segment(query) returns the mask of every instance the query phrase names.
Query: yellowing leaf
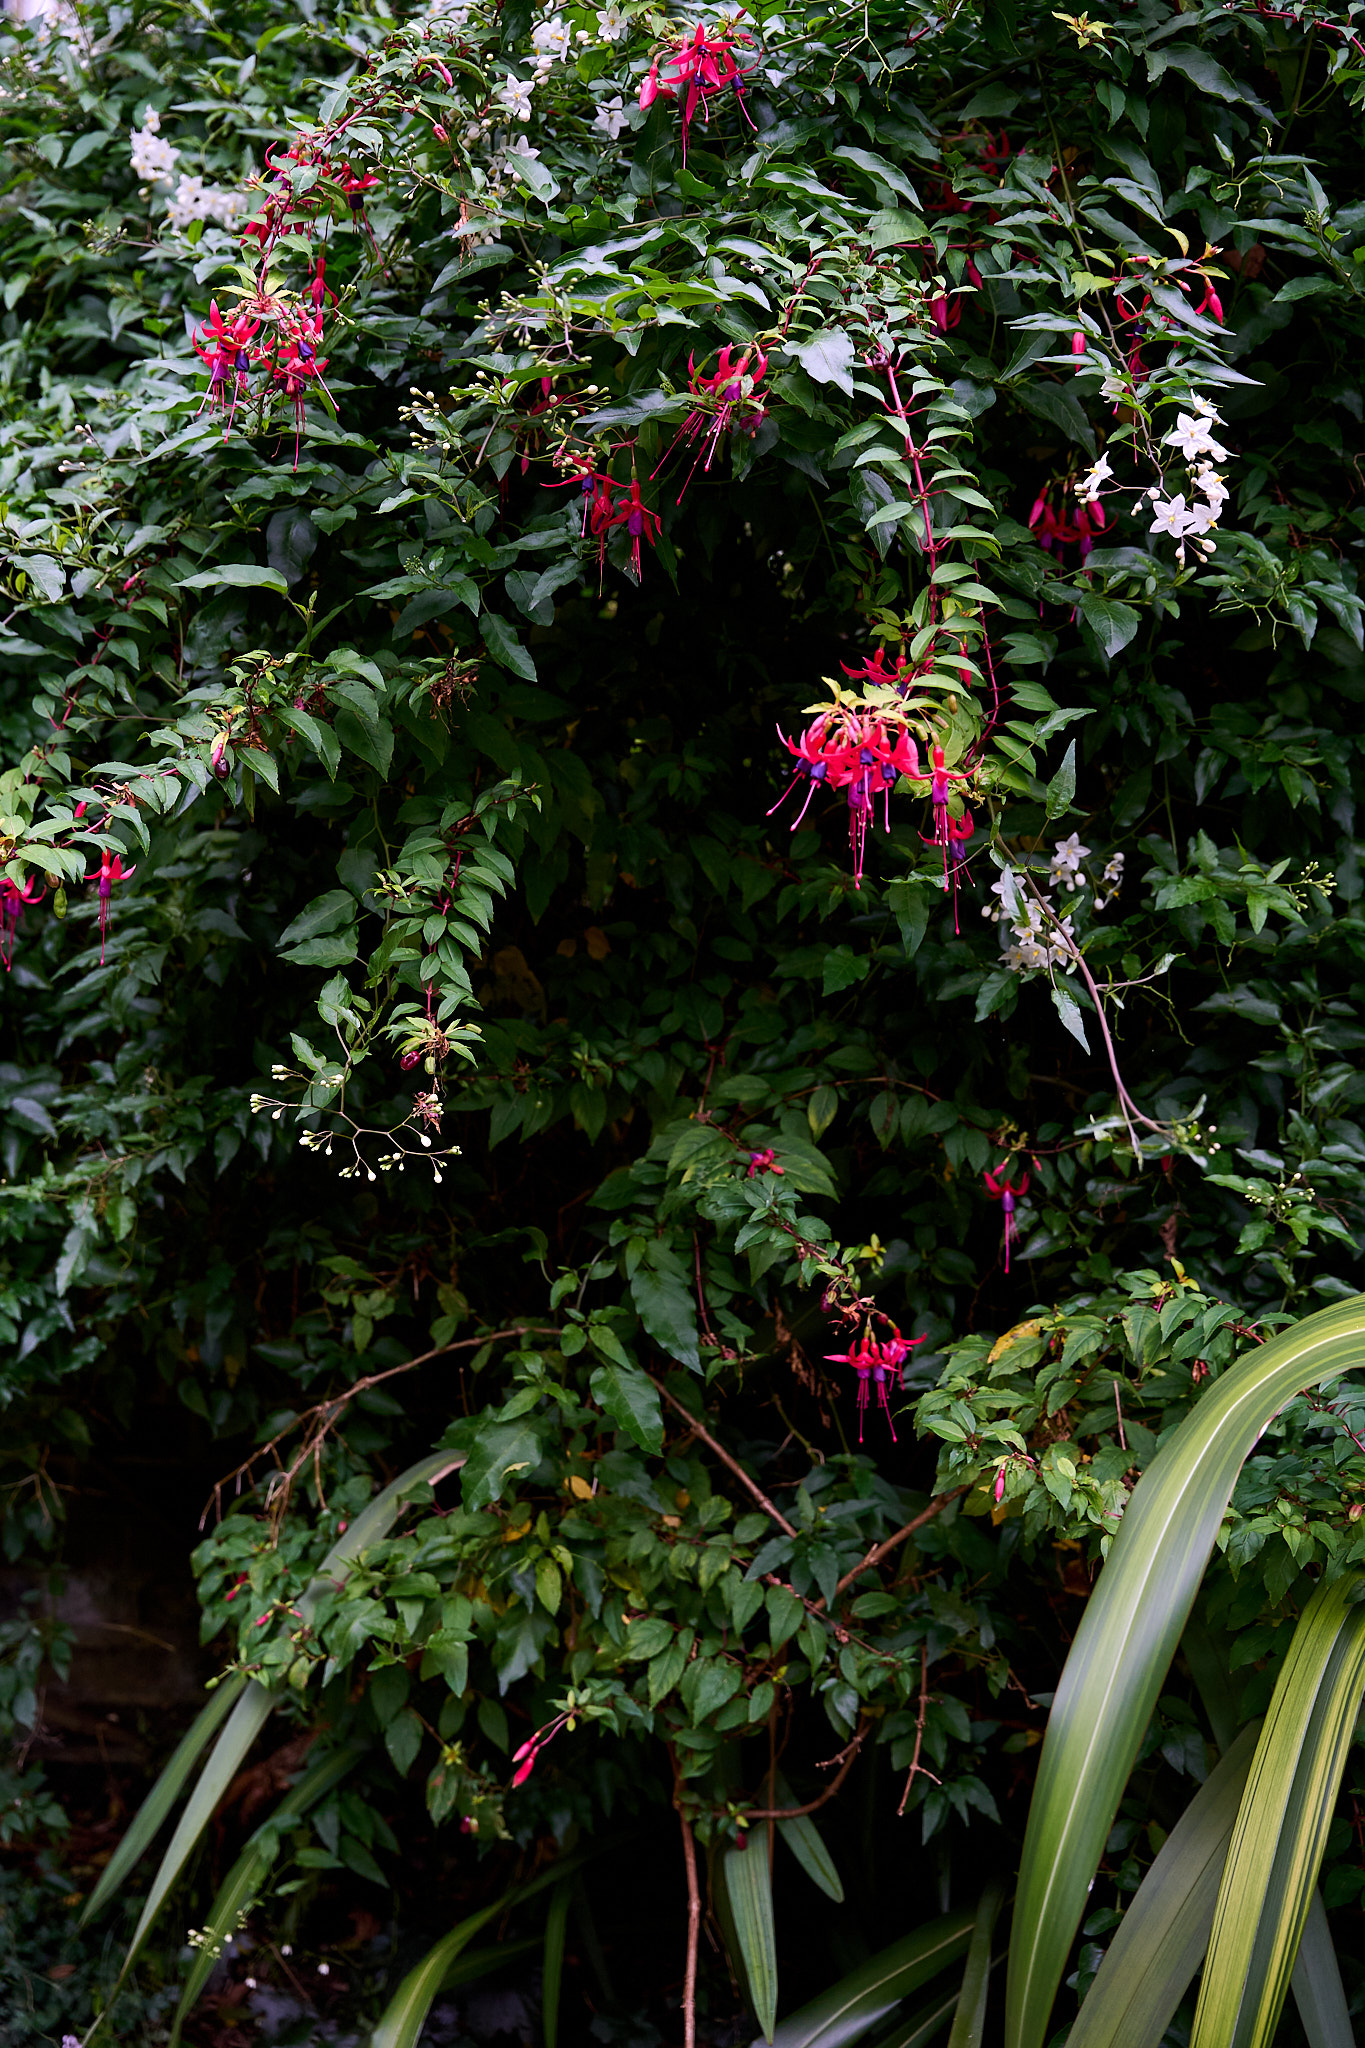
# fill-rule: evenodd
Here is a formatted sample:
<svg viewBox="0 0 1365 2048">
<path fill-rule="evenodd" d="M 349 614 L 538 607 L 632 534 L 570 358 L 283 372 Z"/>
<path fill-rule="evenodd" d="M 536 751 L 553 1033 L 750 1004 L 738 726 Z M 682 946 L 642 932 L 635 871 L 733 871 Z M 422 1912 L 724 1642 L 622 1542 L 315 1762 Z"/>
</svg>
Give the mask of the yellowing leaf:
<svg viewBox="0 0 1365 2048">
<path fill-rule="evenodd" d="M 1002 1334 L 996 1341 L 988 1355 L 987 1361 L 988 1365 L 996 1362 L 1011 1349 L 1037 1335 L 1043 1327 L 1043 1318 L 1033 1318 L 1013 1326 Z"/>
</svg>

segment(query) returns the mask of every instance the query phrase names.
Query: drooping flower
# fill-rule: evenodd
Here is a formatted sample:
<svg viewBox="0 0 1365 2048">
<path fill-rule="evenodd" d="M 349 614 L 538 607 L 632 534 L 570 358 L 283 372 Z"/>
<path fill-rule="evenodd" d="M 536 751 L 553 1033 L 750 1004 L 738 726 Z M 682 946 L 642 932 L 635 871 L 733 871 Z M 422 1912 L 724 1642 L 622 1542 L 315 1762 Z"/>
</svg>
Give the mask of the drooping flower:
<svg viewBox="0 0 1365 2048">
<path fill-rule="evenodd" d="M 905 1360 L 912 1349 L 926 1340 L 925 1336 L 909 1339 L 904 1338 L 895 1326 L 891 1324 L 891 1337 L 879 1340 L 867 1328 L 859 1341 L 842 1354 L 825 1354 L 828 1361 L 850 1365 L 857 1377 L 858 1442 L 863 1443 L 865 1417 L 874 1388 L 878 1404 L 885 1414 L 893 1442 L 897 1440 L 889 1404 L 890 1385 L 902 1386 Z"/>
<path fill-rule="evenodd" d="M 955 935 L 960 933 L 958 914 L 958 890 L 961 873 L 967 862 L 967 844 L 974 835 L 975 825 L 971 812 L 965 809 L 958 818 L 948 814 L 946 827 L 948 838 L 946 853 L 945 888 L 950 881 L 953 895 L 954 923 Z M 923 840 L 924 845 L 935 844 L 935 840 Z"/>
<path fill-rule="evenodd" d="M 723 434 L 737 432 L 754 435 L 765 416 L 764 395 L 760 388 L 769 360 L 762 351 L 746 349 L 737 362 L 729 345 L 719 352 L 716 370 L 709 374 L 697 370 L 694 357 L 689 355 L 689 379 L 697 402 L 653 472 L 657 476 L 679 444 L 701 437 L 702 446 L 677 500 L 680 504 L 699 460 L 707 472 Z"/>
<path fill-rule="evenodd" d="M 903 725 L 847 707 L 835 707 L 819 714 L 795 743 L 778 729 L 778 736 L 797 762 L 794 778 L 767 815 L 772 815 L 804 773 L 812 784 L 791 828 L 797 830 L 818 784 L 848 791 L 850 845 L 854 856 L 855 887 L 860 886 L 866 835 L 877 795 L 883 797 L 886 829 L 890 828 L 889 793 L 900 775 L 922 779 L 916 742 Z"/>
<path fill-rule="evenodd" d="M 26 880 L 22 888 L 7 877 L 0 877 L 0 964 L 7 973 L 12 967 L 13 946 L 17 925 L 24 908 L 37 903 L 46 891 L 34 875 Z"/>
<path fill-rule="evenodd" d="M 770 1148 L 748 1152 L 749 1163 L 746 1178 L 751 1179 L 761 1173 L 768 1172 L 781 1176 L 786 1171 L 781 1165 L 777 1164 L 774 1151 Z"/>
<path fill-rule="evenodd" d="M 1027 1193 L 1030 1177 L 1026 1170 L 1015 1187 L 1005 1176 L 1009 1161 L 1003 1161 L 994 1171 L 988 1169 L 982 1174 L 991 1199 L 1000 1201 L 1004 1218 L 1004 1270 L 1009 1274 L 1011 1245 L 1015 1232 L 1014 1217 L 1018 1201 Z"/>
<path fill-rule="evenodd" d="M 683 40 L 667 58 L 654 60 L 640 90 L 640 105 L 647 108 L 656 97 L 676 98 L 682 91 L 683 159 L 685 165 L 688 133 L 693 119 L 699 110 L 703 121 L 709 121 L 710 103 L 728 86 L 733 88 L 742 117 L 754 128 L 744 102 L 744 76 L 734 55 L 738 44 L 752 45 L 752 38 L 743 34 L 726 35 L 717 30 L 708 35 L 706 24 L 698 22 L 690 40 Z M 661 78 L 659 68 L 661 60 L 665 69 Z"/>
<path fill-rule="evenodd" d="M 1047 483 L 1036 497 L 1027 524 L 1036 533 L 1040 547 L 1049 552 L 1076 545 L 1083 563 L 1095 546 L 1095 535 L 1106 527 L 1106 516 L 1096 494 L 1090 489 L 1091 483 L 1104 480 L 1100 473 L 1105 461 L 1104 457 L 1077 489 L 1068 478 Z"/>
<path fill-rule="evenodd" d="M 512 1780 L 513 1789 L 517 1788 L 527 1780 L 533 1771 L 540 1752 L 566 1725 L 571 1725 L 572 1717 L 568 1711 L 562 1711 L 518 1747 L 514 1753 L 512 1761 L 516 1767 Z"/>
<path fill-rule="evenodd" d="M 318 389 L 336 412 L 336 404 L 323 378 L 328 359 L 318 357 L 317 349 L 322 337 L 323 317 L 320 311 L 310 318 L 297 315 L 288 339 L 278 349 L 273 369 L 274 383 L 293 407 L 296 429 L 295 470 L 298 465 L 301 438 L 305 417 L 304 408 L 306 399 L 311 390 Z"/>
<path fill-rule="evenodd" d="M 600 529 L 601 546 L 604 552 L 607 533 L 623 524 L 631 540 L 631 560 L 636 582 L 642 580 L 640 545 L 643 538 L 652 547 L 656 545 L 661 526 L 660 517 L 642 503 L 639 481 L 633 480 L 624 489 L 612 508 L 610 517 Z M 594 517 L 593 530 L 599 531 Z"/>
<path fill-rule="evenodd" d="M 101 965 L 104 965 L 108 918 L 113 886 L 116 882 L 131 878 L 136 872 L 136 867 L 124 869 L 120 855 L 105 848 L 102 853 L 100 868 L 85 877 L 87 881 L 98 881 L 98 892 L 101 944 Z"/>
<path fill-rule="evenodd" d="M 930 793 L 933 817 L 933 841 L 942 847 L 944 860 L 944 883 L 946 888 L 949 882 L 949 861 L 953 843 L 949 806 L 950 785 L 953 780 L 970 780 L 970 771 L 948 769 L 942 746 L 934 745 L 930 751 Z"/>
<path fill-rule="evenodd" d="M 248 346 L 260 323 L 241 312 L 225 323 L 216 302 L 211 301 L 209 318 L 193 339 L 193 347 L 210 371 L 210 383 L 199 408 L 225 411 L 224 438 L 229 434 L 239 392 L 249 372 L 253 352 Z"/>
</svg>

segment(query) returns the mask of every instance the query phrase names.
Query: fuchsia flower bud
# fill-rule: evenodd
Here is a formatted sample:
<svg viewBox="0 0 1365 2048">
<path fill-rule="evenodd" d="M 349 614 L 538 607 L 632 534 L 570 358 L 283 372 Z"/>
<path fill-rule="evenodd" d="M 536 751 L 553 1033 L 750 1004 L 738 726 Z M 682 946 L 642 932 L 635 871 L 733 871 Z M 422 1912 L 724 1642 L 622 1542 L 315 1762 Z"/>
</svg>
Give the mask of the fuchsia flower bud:
<svg viewBox="0 0 1365 2048">
<path fill-rule="evenodd" d="M 1071 337 L 1071 351 L 1075 356 L 1083 355 L 1086 351 L 1087 344 L 1085 335 L 1081 330 L 1075 330 Z"/>
<path fill-rule="evenodd" d="M 450 142 L 448 132 L 442 124 L 433 122 L 431 131 L 434 138 L 444 143 Z"/>
<path fill-rule="evenodd" d="M 228 776 L 229 766 L 225 758 L 228 744 L 228 733 L 225 729 L 215 740 L 211 751 L 210 762 L 213 773 L 220 778 Z"/>
<path fill-rule="evenodd" d="M 997 1505 L 1002 1501 L 1005 1489 L 1006 1473 L 1003 1464 L 998 1471 L 994 1486 L 994 1500 Z"/>
</svg>

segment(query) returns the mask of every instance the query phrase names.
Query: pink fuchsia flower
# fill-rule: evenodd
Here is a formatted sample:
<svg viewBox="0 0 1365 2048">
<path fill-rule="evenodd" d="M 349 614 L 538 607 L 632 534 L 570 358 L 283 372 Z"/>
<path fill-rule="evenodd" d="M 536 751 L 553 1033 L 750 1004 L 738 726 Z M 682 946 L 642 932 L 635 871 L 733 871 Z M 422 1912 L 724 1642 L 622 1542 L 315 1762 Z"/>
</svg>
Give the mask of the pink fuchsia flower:
<svg viewBox="0 0 1365 2048">
<path fill-rule="evenodd" d="M 638 481 L 632 480 L 616 500 L 608 517 L 600 524 L 595 513 L 592 522 L 593 531 L 598 534 L 604 553 L 607 535 L 616 527 L 624 525 L 631 540 L 631 560 L 636 582 L 642 581 L 640 546 L 642 538 L 652 547 L 656 545 L 661 528 L 659 516 L 643 504 Z"/>
<path fill-rule="evenodd" d="M 865 1417 L 873 1388 L 879 1405 L 885 1413 L 893 1442 L 898 1440 L 891 1417 L 888 1392 L 890 1386 L 903 1384 L 904 1363 L 910 1351 L 925 1340 L 925 1336 L 906 1340 L 895 1326 L 891 1325 L 891 1337 L 880 1341 L 867 1330 L 860 1341 L 843 1354 L 826 1354 L 828 1361 L 850 1365 L 857 1377 L 858 1442 L 862 1444 Z"/>
<path fill-rule="evenodd" d="M 953 842 L 950 814 L 948 807 L 951 781 L 956 780 L 970 780 L 969 771 L 952 770 L 947 767 L 943 747 L 936 745 L 930 749 L 930 792 L 933 817 L 933 842 L 943 848 L 945 889 L 949 882 L 949 860 Z"/>
<path fill-rule="evenodd" d="M 122 880 L 131 878 L 137 872 L 136 867 L 124 869 L 120 855 L 105 848 L 102 855 L 100 868 L 85 877 L 87 881 L 98 880 L 98 899 L 100 907 L 101 965 L 104 964 L 108 917 L 113 885 Z"/>
<path fill-rule="evenodd" d="M 640 105 L 647 108 L 656 97 L 674 98 L 685 91 L 682 105 L 683 139 L 682 155 L 685 165 L 688 130 L 699 109 L 704 122 L 709 120 L 710 102 L 728 87 L 733 87 L 742 116 L 751 128 L 755 127 L 744 103 L 743 74 L 734 55 L 739 44 L 752 45 L 752 38 L 747 35 L 708 34 L 705 24 L 699 21 L 690 40 L 682 42 L 671 55 L 662 60 L 665 72 L 661 78 L 657 59 L 641 86 Z"/>
<path fill-rule="evenodd" d="M 198 409 L 225 410 L 227 415 L 223 430 L 225 440 L 230 431 L 238 395 L 249 371 L 253 353 L 248 346 L 260 323 L 241 312 L 225 323 L 215 300 L 211 302 L 209 318 L 193 338 L 193 346 L 210 371 L 210 383 Z"/>
<path fill-rule="evenodd" d="M 38 884 L 36 877 L 28 877 L 22 888 L 6 877 L 0 877 L 0 964 L 8 973 L 12 965 L 13 947 L 18 921 L 25 907 L 37 903 L 45 892 L 44 886 Z"/>
<path fill-rule="evenodd" d="M 749 1164 L 746 1178 L 751 1179 L 761 1173 L 768 1172 L 781 1176 L 786 1170 L 776 1162 L 775 1153 L 771 1148 L 748 1152 Z"/>
<path fill-rule="evenodd" d="M 301 437 L 305 419 L 304 409 L 306 398 L 313 389 L 319 390 L 335 412 L 337 408 L 323 378 L 328 359 L 319 357 L 317 351 L 322 339 L 323 318 L 320 310 L 310 318 L 298 316 L 288 338 L 278 349 L 273 371 L 275 385 L 293 406 L 296 430 L 295 470 L 298 464 Z"/>
<path fill-rule="evenodd" d="M 991 1199 L 1000 1201 L 1004 1218 L 1004 1270 L 1009 1274 L 1011 1242 L 1015 1234 L 1014 1217 L 1018 1201 L 1027 1193 L 1030 1175 L 1024 1171 L 1016 1187 L 1005 1176 L 1008 1161 L 1003 1161 L 994 1171 L 986 1170 L 983 1175 Z"/>
<path fill-rule="evenodd" d="M 851 709 L 837 708 L 819 714 L 795 743 L 778 730 L 778 736 L 798 763 L 793 780 L 768 815 L 777 809 L 804 773 L 812 784 L 791 829 L 797 830 L 818 784 L 848 791 L 850 845 L 854 856 L 855 886 L 860 886 L 867 830 L 876 796 L 883 796 L 886 827 L 889 831 L 889 794 L 899 775 L 921 777 L 916 741 L 902 725 Z"/>
<path fill-rule="evenodd" d="M 958 892 L 960 876 L 967 860 L 967 844 L 974 835 L 975 828 L 972 814 L 965 808 L 959 817 L 954 817 L 949 813 L 946 819 L 947 845 L 945 851 L 945 887 L 950 880 L 952 886 L 955 934 L 959 934 L 958 909 Z M 937 840 L 925 840 L 921 834 L 922 843 L 926 845 L 935 844 Z"/>
<path fill-rule="evenodd" d="M 1083 563 L 1095 546 L 1095 536 L 1106 527 L 1106 516 L 1097 499 L 1083 496 L 1077 504 L 1074 484 L 1070 478 L 1047 483 L 1036 497 L 1029 516 L 1028 526 L 1036 532 L 1042 550 L 1060 552 L 1067 546 L 1076 545 Z M 1058 505 L 1053 502 L 1053 493 L 1057 493 Z"/>
<path fill-rule="evenodd" d="M 764 395 L 759 388 L 767 370 L 768 358 L 763 352 L 746 350 L 736 363 L 728 345 L 719 352 L 716 370 L 709 375 L 697 371 L 694 358 L 689 355 L 689 379 L 699 404 L 686 416 L 679 433 L 652 474 L 657 475 L 680 442 L 703 438 L 698 458 L 707 472 L 723 434 L 740 432 L 752 437 L 765 417 Z M 696 460 L 678 497 L 680 503 L 696 466 Z"/>
<path fill-rule="evenodd" d="M 512 1759 L 515 1766 L 511 1788 L 516 1789 L 528 1779 L 534 1768 L 540 1752 L 565 1726 L 572 1724 L 570 1712 L 563 1711 L 519 1746 Z"/>
</svg>

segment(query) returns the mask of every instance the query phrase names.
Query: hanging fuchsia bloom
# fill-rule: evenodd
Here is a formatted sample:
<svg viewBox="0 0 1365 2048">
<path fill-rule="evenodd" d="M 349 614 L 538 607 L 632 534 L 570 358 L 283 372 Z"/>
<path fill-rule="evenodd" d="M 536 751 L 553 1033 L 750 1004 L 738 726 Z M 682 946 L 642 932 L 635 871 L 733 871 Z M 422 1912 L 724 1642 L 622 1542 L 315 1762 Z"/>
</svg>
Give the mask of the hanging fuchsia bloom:
<svg viewBox="0 0 1365 2048">
<path fill-rule="evenodd" d="M 889 794 L 899 775 L 921 778 L 916 742 L 901 724 L 839 707 L 819 714 L 796 742 L 788 740 L 778 727 L 778 736 L 798 763 L 792 782 L 768 813 L 771 817 L 804 773 L 812 784 L 791 829 L 797 830 L 818 784 L 848 791 L 850 845 L 854 856 L 855 886 L 860 886 L 867 829 L 873 816 L 875 797 L 883 796 L 886 828 L 889 832 Z"/>
<path fill-rule="evenodd" d="M 623 524 L 632 541 L 631 560 L 637 582 L 642 580 L 640 545 L 642 537 L 652 547 L 656 545 L 661 526 L 660 517 L 642 503 L 638 481 L 632 480 L 612 507 L 609 517 L 599 526 L 596 512 L 592 522 L 593 532 L 599 535 L 603 553 L 608 532 Z"/>
<path fill-rule="evenodd" d="M 322 338 L 323 316 L 320 310 L 310 319 L 305 316 L 298 317 L 287 340 L 278 350 L 273 372 L 275 385 L 293 406 L 296 430 L 295 470 L 298 465 L 301 438 L 305 421 L 304 403 L 311 390 L 318 389 L 336 412 L 336 405 L 324 380 L 328 359 L 318 357 L 317 350 Z"/>
<path fill-rule="evenodd" d="M 947 836 L 945 882 L 952 881 L 955 935 L 960 933 L 958 918 L 958 891 L 960 875 L 967 861 L 967 844 L 974 835 L 974 821 L 970 812 L 964 809 L 959 818 L 947 814 L 946 827 Z M 929 845 L 937 843 L 935 839 L 926 839 L 921 835 L 922 844 Z"/>
<path fill-rule="evenodd" d="M 516 1767 L 511 1781 L 514 1790 L 528 1779 L 534 1768 L 540 1752 L 572 1720 L 569 1712 L 561 1712 L 549 1723 L 536 1732 L 515 1751 L 512 1761 Z"/>
<path fill-rule="evenodd" d="M 1003 1161 L 994 1171 L 986 1170 L 983 1175 L 991 1199 L 1000 1201 L 1004 1218 L 1004 1268 L 1007 1275 L 1010 1269 L 1010 1250 L 1015 1231 L 1014 1217 L 1018 1201 L 1027 1193 L 1030 1177 L 1025 1170 L 1016 1188 L 1004 1177 L 1008 1161 Z"/>
<path fill-rule="evenodd" d="M 719 352 L 716 370 L 708 376 L 697 370 L 694 357 L 689 356 L 690 386 L 700 402 L 685 418 L 677 436 L 651 474 L 656 476 L 681 442 L 690 442 L 701 436 L 702 446 L 677 499 L 680 504 L 699 460 L 708 472 L 722 435 L 737 432 L 753 437 L 766 415 L 764 395 L 759 388 L 766 373 L 768 357 L 760 351 L 745 351 L 737 363 L 732 360 L 733 352 L 728 345 Z"/>
<path fill-rule="evenodd" d="M 969 771 L 950 770 L 946 767 L 944 749 L 936 744 L 931 749 L 930 791 L 933 814 L 933 842 L 943 848 L 945 889 L 949 882 L 949 858 L 953 838 L 948 804 L 951 780 L 969 780 Z"/>
<path fill-rule="evenodd" d="M 894 669 L 887 670 L 887 648 L 881 645 L 871 658 L 865 657 L 861 666 L 856 668 L 840 663 L 844 673 L 858 683 L 893 686 L 902 697 L 908 694 L 917 671 L 903 654 L 897 656 Z"/>
<path fill-rule="evenodd" d="M 891 1417 L 888 1394 L 890 1385 L 902 1386 L 905 1360 L 915 1346 L 925 1341 L 925 1336 L 906 1340 L 892 1324 L 892 1335 L 880 1341 L 867 1330 L 858 1343 L 843 1354 L 826 1354 L 828 1361 L 850 1365 L 857 1377 L 858 1442 L 863 1442 L 864 1421 L 872 1391 L 875 1387 L 878 1404 L 885 1413 L 893 1441 L 898 1441 Z"/>
<path fill-rule="evenodd" d="M 7 877 L 0 877 L 0 963 L 7 973 L 12 967 L 13 947 L 18 922 L 24 908 L 37 903 L 45 892 L 44 886 L 39 884 L 36 877 L 29 877 L 21 888 Z"/>
<path fill-rule="evenodd" d="M 774 1151 L 769 1148 L 748 1152 L 749 1164 L 746 1178 L 752 1179 L 761 1172 L 769 1172 L 781 1176 L 786 1171 L 781 1165 L 777 1164 Z"/>
<path fill-rule="evenodd" d="M 198 409 L 225 410 L 224 439 L 228 438 L 238 396 L 250 369 L 252 353 L 248 346 L 260 323 L 240 311 L 226 324 L 215 301 L 211 301 L 210 316 L 193 340 L 193 346 L 210 371 L 210 383 Z"/>
<path fill-rule="evenodd" d="M 703 122 L 709 121 L 710 102 L 729 86 L 733 87 L 740 112 L 752 130 L 755 126 L 744 103 L 743 74 L 734 55 L 738 44 L 753 45 L 749 35 L 708 34 L 704 23 L 698 23 L 690 41 L 683 41 L 669 57 L 653 62 L 640 90 L 640 105 L 647 108 L 658 97 L 673 99 L 685 89 L 682 107 L 684 165 L 689 127 L 699 109 Z M 661 77 L 659 67 L 661 60 L 665 69 Z"/>
<path fill-rule="evenodd" d="M 104 964 L 108 917 L 113 883 L 133 877 L 137 868 L 124 868 L 119 854 L 106 849 L 102 852 L 101 867 L 84 878 L 88 881 L 98 880 L 98 898 L 100 907 L 101 965 Z"/>
<path fill-rule="evenodd" d="M 1107 525 L 1106 516 L 1097 499 L 1079 505 L 1074 502 L 1074 483 L 1067 477 L 1059 485 L 1054 481 L 1044 486 L 1035 500 L 1027 523 L 1036 533 L 1043 551 L 1060 551 L 1067 546 L 1076 545 L 1083 563 L 1095 546 L 1095 536 Z M 1053 504 L 1053 490 L 1058 492 L 1060 510 Z"/>
<path fill-rule="evenodd" d="M 611 517 L 614 482 L 610 477 L 589 471 L 566 476 L 561 483 L 543 486 L 554 489 L 567 487 L 579 490 L 582 503 L 581 537 L 586 538 L 590 527 L 595 537 L 603 532 Z"/>
</svg>

